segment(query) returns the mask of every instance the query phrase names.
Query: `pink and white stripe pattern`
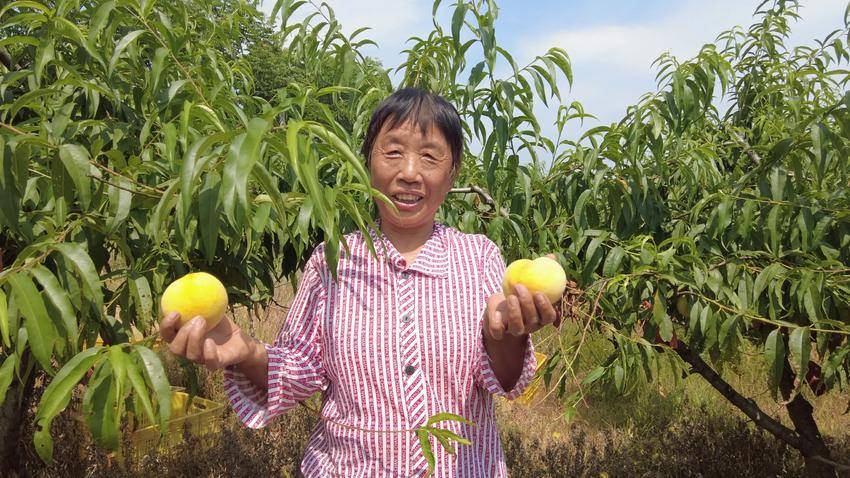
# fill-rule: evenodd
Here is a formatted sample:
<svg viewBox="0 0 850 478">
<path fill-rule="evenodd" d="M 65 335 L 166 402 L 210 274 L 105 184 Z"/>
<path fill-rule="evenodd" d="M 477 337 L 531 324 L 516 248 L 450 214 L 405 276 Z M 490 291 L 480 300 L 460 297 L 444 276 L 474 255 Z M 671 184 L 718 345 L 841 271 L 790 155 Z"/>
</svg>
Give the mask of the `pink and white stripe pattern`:
<svg viewBox="0 0 850 478">
<path fill-rule="evenodd" d="M 336 282 L 326 266 L 323 246 L 317 247 L 307 264 L 285 324 L 275 344 L 267 346 L 269 357 L 269 388 L 263 391 L 233 370 L 225 370 L 225 388 L 236 413 L 247 426 L 257 429 L 318 391 L 323 393 L 322 416 L 306 448 L 301 468 L 305 477 L 420 477 L 428 469 L 415 433 L 394 431 L 414 429 L 424 424 L 428 417 L 441 412 L 455 413 L 475 422 L 475 426 L 452 423 L 444 426 L 472 441 L 470 446 L 458 445 L 456 458 L 451 456 L 432 438 L 436 459 L 435 477 L 501 477 L 507 475 L 499 435 L 494 419 L 492 395 L 516 398 L 530 382 L 537 364 L 529 341 L 520 379 L 512 391 L 503 390 L 494 374 L 483 345 L 481 321 L 488 296 L 500 291 L 505 265 L 497 246 L 483 235 L 469 235 L 439 224 L 413 263 L 408 265 L 384 235 L 372 232 L 379 258 L 372 256 L 360 232 L 345 236 L 351 251 L 340 258 Z"/>
</svg>

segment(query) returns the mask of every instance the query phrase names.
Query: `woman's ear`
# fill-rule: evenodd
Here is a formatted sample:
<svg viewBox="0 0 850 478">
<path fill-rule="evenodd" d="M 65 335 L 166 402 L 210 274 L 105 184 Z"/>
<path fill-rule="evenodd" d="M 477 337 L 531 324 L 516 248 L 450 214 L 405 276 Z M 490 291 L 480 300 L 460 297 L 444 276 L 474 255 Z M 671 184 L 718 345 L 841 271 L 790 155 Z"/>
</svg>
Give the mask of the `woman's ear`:
<svg viewBox="0 0 850 478">
<path fill-rule="evenodd" d="M 460 164 L 459 162 L 452 165 L 451 176 L 451 180 L 452 184 L 456 181 L 459 176 L 460 170 Z"/>
</svg>

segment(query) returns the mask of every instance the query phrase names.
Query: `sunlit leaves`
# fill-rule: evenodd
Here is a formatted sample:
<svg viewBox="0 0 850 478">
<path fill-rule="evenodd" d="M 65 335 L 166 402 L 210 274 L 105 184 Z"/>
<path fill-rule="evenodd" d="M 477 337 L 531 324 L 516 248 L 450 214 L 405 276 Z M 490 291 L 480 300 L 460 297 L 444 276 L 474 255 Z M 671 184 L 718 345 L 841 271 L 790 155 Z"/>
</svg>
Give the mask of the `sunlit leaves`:
<svg viewBox="0 0 850 478">
<path fill-rule="evenodd" d="M 3 7 L 0 46 L 15 49 L 17 70 L 4 72 L 0 84 L 0 224 L 6 233 L 0 287 L 0 332 L 4 350 L 29 348 L 42 369 L 77 367 L 98 370 L 87 395 L 88 421 L 101 444 L 114 445 L 123 395 L 153 390 L 148 401 L 138 397 L 136 412 L 166 420 L 170 410 L 168 381 L 152 350 L 138 347 L 110 350 L 110 360 L 94 364 L 88 349 L 77 356 L 73 336 L 90 343 L 99 334 L 124 341 L 131 325 L 149 335 L 156 320 L 155 298 L 169 280 L 192 269 L 208 269 L 227 278 L 237 304 L 270 299 L 275 280 L 296 270 L 321 241 L 334 271 L 342 234 L 374 224 L 374 200 L 385 200 L 372 187 L 358 150 L 375 105 L 393 89 L 388 72 L 365 54 L 365 30 L 339 23 L 328 6 L 281 0 L 272 9 L 281 31 L 271 30 L 251 4 L 197 0 L 187 3 L 97 1 L 83 9 L 24 0 Z M 787 361 L 798 375 L 817 359 L 830 386 L 847 388 L 848 344 L 833 338 L 850 327 L 840 315 L 850 300 L 846 265 L 850 260 L 850 221 L 847 186 L 850 175 L 850 96 L 839 79 L 847 61 L 846 33 L 833 34 L 818 47 L 784 48 L 793 2 L 768 2 L 751 30 L 725 32 L 688 60 L 664 54 L 656 62 L 658 90 L 640 97 L 615 124 L 595 126 L 582 123 L 592 116 L 568 91 L 574 74 L 568 52 L 558 48 L 535 52 L 523 61 L 500 42 L 495 2 L 434 2 L 435 30 L 408 42 L 398 73 L 404 85 L 420 85 L 444 95 L 459 110 L 465 130 L 465 156 L 456 185 L 438 219 L 465 231 L 487 233 L 508 260 L 553 252 L 585 291 L 587 333 L 602 334 L 616 350 L 582 380 L 628 393 L 638 381 L 655 379 L 659 360 L 673 356 L 666 344 L 675 336 L 717 363 L 734 356 L 750 341 L 763 350 L 774 391 Z M 40 455 L 49 456 L 49 431 L 42 428 L 35 439 Z M 1 386 L 18 359 L 7 358 L 0 370 Z M 680 294 L 688 297 L 688 313 L 672 313 Z M 453 436 L 431 433 L 447 450 L 455 447 Z M 543 106 L 556 113 L 552 127 L 538 114 Z M 569 397 L 565 379 L 558 390 Z M 53 391 L 50 402 L 66 398 Z"/>
</svg>

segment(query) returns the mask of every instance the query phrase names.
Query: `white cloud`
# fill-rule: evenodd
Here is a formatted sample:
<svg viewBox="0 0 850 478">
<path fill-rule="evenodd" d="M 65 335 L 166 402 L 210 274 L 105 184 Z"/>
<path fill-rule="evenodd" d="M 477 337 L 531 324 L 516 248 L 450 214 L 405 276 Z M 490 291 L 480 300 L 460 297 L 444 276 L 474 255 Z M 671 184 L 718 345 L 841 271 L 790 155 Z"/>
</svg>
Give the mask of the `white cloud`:
<svg viewBox="0 0 850 478">
<path fill-rule="evenodd" d="M 665 51 L 683 59 L 696 55 L 704 44 L 713 42 L 718 34 L 736 25 L 748 28 L 754 21 L 753 14 L 758 1 L 718 0 L 710 2 L 688 0 L 675 3 L 665 16 L 647 22 L 597 24 L 578 29 L 549 32 L 543 35 L 517 39 L 519 57 L 527 60 L 553 46 L 565 48 L 572 60 L 575 81 L 570 97 L 583 103 L 588 112 L 597 116 L 604 125 L 622 118 L 627 106 L 636 102 L 643 93 L 655 90 L 655 73 L 651 63 Z M 803 21 L 791 26 L 792 34 L 789 44 L 811 44 L 814 38 L 821 38 L 834 29 L 841 27 L 846 0 L 812 0 L 804 4 L 800 12 Z"/>
<path fill-rule="evenodd" d="M 642 94 L 655 90 L 655 72 L 650 65 L 663 52 L 667 51 L 681 58 L 689 58 L 696 54 L 703 44 L 712 42 L 719 33 L 736 25 L 748 27 L 753 23 L 753 12 L 760 0 L 667 0 L 669 7 L 663 15 L 649 21 L 597 23 L 569 30 L 543 32 L 532 24 L 505 29 L 501 19 L 496 23 L 497 33 L 504 45 L 509 45 L 518 63 L 522 64 L 553 46 L 565 48 L 572 59 L 575 83 L 566 101 L 578 100 L 604 124 L 621 119 L 628 105 L 635 103 Z M 363 52 L 381 60 L 385 67 L 394 68 L 402 62 L 407 39 L 414 35 L 425 36 L 431 29 L 431 0 L 325 0 L 333 9 L 345 32 L 349 33 L 362 26 L 372 27 L 363 36 L 377 41 L 379 48 L 369 47 Z M 821 38 L 833 29 L 841 27 L 847 0 L 803 0 L 802 22 L 792 25 L 791 44 L 811 44 L 814 38 Z M 537 110 L 544 125 L 554 119 L 555 111 L 546 111 L 542 105 Z M 293 21 L 299 21 L 316 9 L 309 3 L 300 8 Z M 552 15 L 568 15 L 570 2 L 563 2 L 563 6 Z M 264 0 L 263 9 L 268 13 L 274 5 L 274 0 Z M 441 16 L 451 16 L 445 0 Z M 497 71 L 506 72 L 507 65 L 498 65 Z M 449 19 L 440 17 L 443 25 L 448 25 Z M 595 124 L 585 123 L 582 131 Z M 569 136 L 576 135 L 577 123 Z M 322 0 L 312 0 L 313 5 L 319 5 Z M 544 133 L 551 134 L 551 128 L 544 128 Z"/>
</svg>

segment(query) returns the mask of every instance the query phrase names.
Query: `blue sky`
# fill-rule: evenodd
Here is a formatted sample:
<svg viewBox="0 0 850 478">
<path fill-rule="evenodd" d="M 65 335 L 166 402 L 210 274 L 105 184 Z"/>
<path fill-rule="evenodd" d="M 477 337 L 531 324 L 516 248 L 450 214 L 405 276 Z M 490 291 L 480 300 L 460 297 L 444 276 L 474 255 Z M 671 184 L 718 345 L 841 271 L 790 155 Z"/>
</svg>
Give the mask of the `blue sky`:
<svg viewBox="0 0 850 478">
<path fill-rule="evenodd" d="M 714 40 L 717 34 L 736 25 L 750 27 L 758 0 L 497 0 L 501 12 L 496 27 L 497 40 L 523 65 L 552 46 L 564 48 L 571 57 L 575 82 L 565 98 L 566 103 L 577 100 L 604 124 L 619 120 L 628 105 L 635 103 L 642 94 L 655 89 L 652 61 L 665 51 L 683 58 L 694 56 L 703 44 Z M 361 26 L 372 27 L 367 35 L 380 45 L 379 49 L 369 48 L 366 53 L 381 60 L 385 66 L 396 67 L 401 61 L 406 39 L 413 35 L 426 35 L 431 29 L 432 0 L 326 0 L 348 33 Z M 792 44 L 811 44 L 813 39 L 823 37 L 831 31 L 842 27 L 847 0 L 803 0 L 801 14 L 804 20 L 793 27 Z M 453 0 L 443 0 L 440 17 L 448 30 Z M 552 121 L 555 113 L 543 111 L 537 110 L 542 122 Z M 266 0 L 265 9 L 269 11 L 274 2 Z M 584 125 L 583 130 L 598 123 L 592 121 Z M 305 13 L 313 7 L 308 4 L 301 8 Z"/>
</svg>

